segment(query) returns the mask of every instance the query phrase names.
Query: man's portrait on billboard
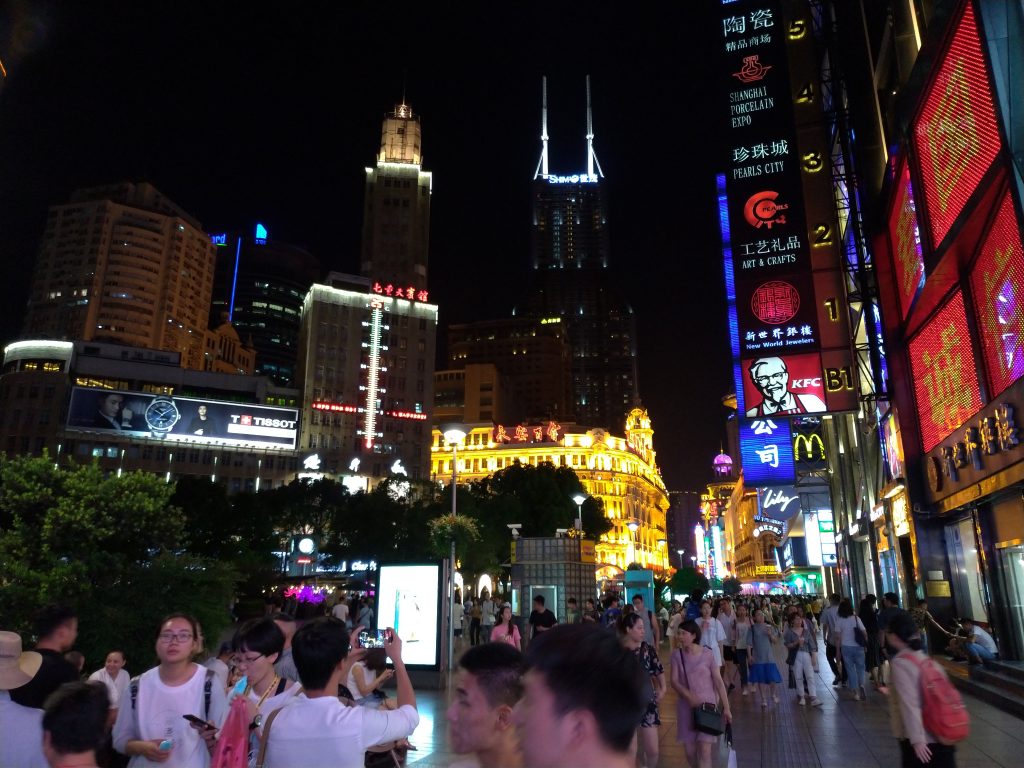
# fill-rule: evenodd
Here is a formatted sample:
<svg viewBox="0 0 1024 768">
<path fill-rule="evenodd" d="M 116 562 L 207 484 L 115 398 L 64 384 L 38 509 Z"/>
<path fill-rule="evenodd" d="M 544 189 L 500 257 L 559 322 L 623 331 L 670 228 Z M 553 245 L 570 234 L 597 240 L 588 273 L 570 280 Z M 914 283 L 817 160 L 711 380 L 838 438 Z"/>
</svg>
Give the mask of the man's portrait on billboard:
<svg viewBox="0 0 1024 768">
<path fill-rule="evenodd" d="M 782 357 L 762 357 L 753 361 L 748 370 L 752 383 L 763 399 L 746 411 L 746 417 L 753 418 L 774 415 L 785 415 L 824 412 L 827 406 L 818 395 L 809 393 L 803 394 L 791 390 L 788 366 Z"/>
</svg>

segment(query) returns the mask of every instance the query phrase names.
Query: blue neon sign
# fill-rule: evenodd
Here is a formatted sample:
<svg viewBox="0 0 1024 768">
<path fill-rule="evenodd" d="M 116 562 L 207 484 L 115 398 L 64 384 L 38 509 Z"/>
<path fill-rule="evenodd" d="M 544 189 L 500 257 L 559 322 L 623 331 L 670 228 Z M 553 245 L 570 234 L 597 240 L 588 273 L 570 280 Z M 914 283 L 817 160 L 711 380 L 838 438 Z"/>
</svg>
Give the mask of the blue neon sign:
<svg viewBox="0 0 1024 768">
<path fill-rule="evenodd" d="M 255 243 L 259 245 L 265 245 L 268 236 L 267 229 L 261 223 L 257 223 L 255 229 Z"/>
<path fill-rule="evenodd" d="M 764 487 L 793 484 L 795 476 L 792 431 L 789 420 L 784 418 L 763 418 L 754 420 L 739 419 L 739 435 L 744 482 L 747 487 Z"/>
<path fill-rule="evenodd" d="M 219 247 L 226 246 L 226 233 L 219 234 L 213 234 L 209 235 L 211 241 L 214 245 Z"/>
</svg>

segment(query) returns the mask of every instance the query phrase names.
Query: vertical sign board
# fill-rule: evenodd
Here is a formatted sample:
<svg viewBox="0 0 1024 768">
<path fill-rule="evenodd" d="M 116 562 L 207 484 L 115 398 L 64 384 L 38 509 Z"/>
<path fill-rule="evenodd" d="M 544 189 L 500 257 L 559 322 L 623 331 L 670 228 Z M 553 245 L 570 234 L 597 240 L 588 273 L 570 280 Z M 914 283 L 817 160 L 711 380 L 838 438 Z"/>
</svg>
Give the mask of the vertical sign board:
<svg viewBox="0 0 1024 768">
<path fill-rule="evenodd" d="M 795 480 L 793 441 L 790 422 L 785 419 L 766 418 L 753 420 L 739 419 L 739 437 L 745 485 L 750 487 L 792 486 Z"/>
</svg>

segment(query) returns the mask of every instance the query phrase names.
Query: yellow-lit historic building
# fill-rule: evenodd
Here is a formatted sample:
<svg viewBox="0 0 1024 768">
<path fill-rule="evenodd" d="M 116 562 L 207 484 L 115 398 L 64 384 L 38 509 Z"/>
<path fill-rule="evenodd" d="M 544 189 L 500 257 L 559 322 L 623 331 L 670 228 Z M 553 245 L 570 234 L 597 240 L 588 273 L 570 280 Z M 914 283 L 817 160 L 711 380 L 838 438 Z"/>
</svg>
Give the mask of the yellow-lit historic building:
<svg viewBox="0 0 1024 768">
<path fill-rule="evenodd" d="M 661 574 L 670 566 L 667 545 L 666 520 L 669 498 L 655 459 L 651 421 L 646 410 L 635 409 L 627 416 L 624 437 L 615 436 L 602 429 L 550 422 L 538 424 L 498 425 L 487 423 L 465 425 L 466 437 L 453 446 L 447 443 L 440 429 L 434 428 L 431 450 L 431 475 L 443 483 L 452 476 L 453 455 L 457 464 L 457 482 L 469 482 L 480 479 L 516 463 L 536 466 L 545 462 L 573 468 L 588 494 L 601 500 L 613 527 L 596 545 L 597 565 L 625 569 L 632 561 Z M 567 519 L 566 528 L 572 528 L 573 522 Z"/>
</svg>

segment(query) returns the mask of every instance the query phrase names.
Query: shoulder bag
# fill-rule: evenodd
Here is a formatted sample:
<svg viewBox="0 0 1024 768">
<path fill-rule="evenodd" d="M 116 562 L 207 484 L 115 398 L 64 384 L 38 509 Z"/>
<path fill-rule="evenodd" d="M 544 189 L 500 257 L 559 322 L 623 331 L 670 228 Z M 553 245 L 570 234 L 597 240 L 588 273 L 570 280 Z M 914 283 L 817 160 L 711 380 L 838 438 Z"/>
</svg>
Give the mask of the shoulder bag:
<svg viewBox="0 0 1024 768">
<path fill-rule="evenodd" d="M 256 768 L 264 768 L 267 749 L 271 727 L 274 720 L 281 709 L 277 709 L 271 713 L 263 727 L 258 754 L 256 762 Z"/>
<path fill-rule="evenodd" d="M 700 732 L 718 736 L 724 732 L 724 716 L 713 703 L 704 703 L 693 708 L 694 718 L 694 726 Z M 680 649 L 679 651 L 687 688 L 690 688 L 684 650 Z"/>
<path fill-rule="evenodd" d="M 854 636 L 856 643 L 861 647 L 867 647 L 868 641 L 866 631 L 859 617 L 855 617 Z"/>
</svg>

